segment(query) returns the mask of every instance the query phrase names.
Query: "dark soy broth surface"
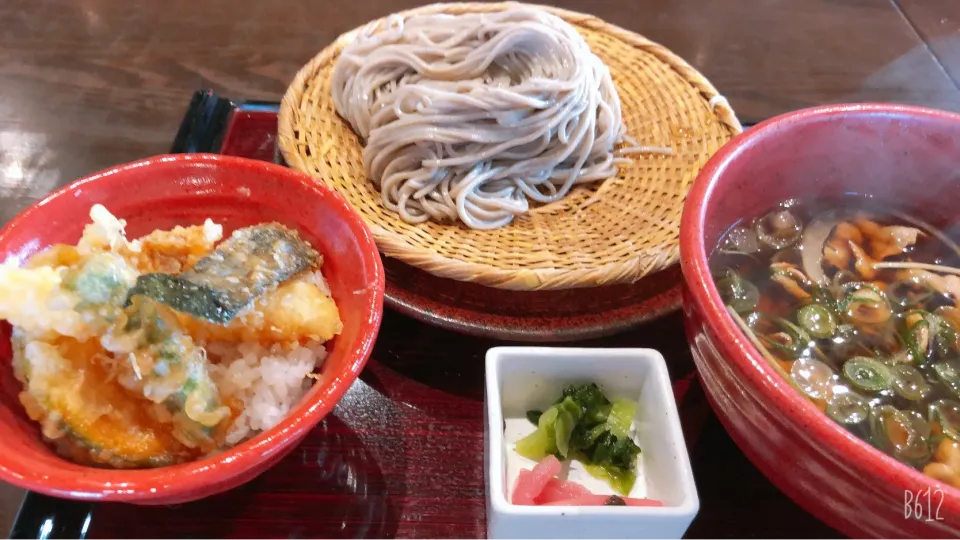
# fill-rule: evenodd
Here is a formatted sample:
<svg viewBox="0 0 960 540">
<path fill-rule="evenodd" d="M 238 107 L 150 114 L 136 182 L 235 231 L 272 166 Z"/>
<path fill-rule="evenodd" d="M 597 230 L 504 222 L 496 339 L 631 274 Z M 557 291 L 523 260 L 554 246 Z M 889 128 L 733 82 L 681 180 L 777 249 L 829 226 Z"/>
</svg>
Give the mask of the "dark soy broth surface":
<svg viewBox="0 0 960 540">
<path fill-rule="evenodd" d="M 739 222 L 724 235 L 710 260 L 713 278 L 731 316 L 773 369 L 833 420 L 852 433 L 896 459 L 954 487 L 960 488 L 960 248 L 949 233 L 933 228 L 913 214 L 893 212 L 870 199 L 847 197 L 839 199 L 787 200 L 760 217 Z"/>
</svg>

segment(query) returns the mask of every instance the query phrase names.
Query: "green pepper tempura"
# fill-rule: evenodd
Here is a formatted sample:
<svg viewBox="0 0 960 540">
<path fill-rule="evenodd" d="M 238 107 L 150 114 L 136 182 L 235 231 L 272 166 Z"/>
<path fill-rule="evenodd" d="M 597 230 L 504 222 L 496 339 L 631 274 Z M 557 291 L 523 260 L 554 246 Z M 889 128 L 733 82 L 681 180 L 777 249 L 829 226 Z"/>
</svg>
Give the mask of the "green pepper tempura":
<svg viewBox="0 0 960 540">
<path fill-rule="evenodd" d="M 636 480 L 636 462 L 641 450 L 630 437 L 629 430 L 636 412 L 636 403 L 622 399 L 608 400 L 596 384 L 574 385 L 564 388 L 562 396 L 546 411 L 527 411 L 527 418 L 538 427 L 533 433 L 517 442 L 516 451 L 519 455 L 538 462 L 548 455 L 555 455 L 560 461 L 574 459 L 583 463 L 590 474 L 606 481 L 619 493 L 628 495 Z"/>
</svg>

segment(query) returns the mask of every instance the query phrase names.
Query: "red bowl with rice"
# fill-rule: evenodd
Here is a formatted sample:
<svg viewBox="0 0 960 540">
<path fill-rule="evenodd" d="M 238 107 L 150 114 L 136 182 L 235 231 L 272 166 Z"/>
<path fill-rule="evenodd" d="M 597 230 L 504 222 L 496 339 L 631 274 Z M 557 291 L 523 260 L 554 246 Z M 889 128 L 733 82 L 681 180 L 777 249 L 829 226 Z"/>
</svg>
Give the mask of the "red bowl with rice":
<svg viewBox="0 0 960 540">
<path fill-rule="evenodd" d="M 230 489 L 259 475 L 290 452 L 334 406 L 361 372 L 370 354 L 380 326 L 385 275 L 375 243 L 362 219 L 339 195 L 303 174 L 265 162 L 213 155 L 187 154 L 155 157 L 109 169 L 78 180 L 28 208 L 0 230 L 0 259 L 18 264 L 53 244 L 75 244 L 80 238 L 92 207 L 98 203 L 126 222 L 127 237 L 136 238 L 158 229 L 203 224 L 208 217 L 223 226 L 224 239 L 236 229 L 273 221 L 297 233 L 323 256 L 322 273 L 339 313 L 342 329 L 321 351 L 299 351 L 305 361 L 316 362 L 315 382 L 282 419 L 270 421 L 274 426 L 233 446 L 187 462 L 153 468 L 115 469 L 80 465 L 59 456 L 42 438 L 39 425 L 29 418 L 18 396 L 23 389 L 11 367 L 10 325 L 4 324 L 0 364 L 3 385 L 0 394 L 0 479 L 27 489 L 64 498 L 158 504 L 184 503 Z M 251 427 L 257 425 L 254 416 L 267 413 L 251 411 Z"/>
</svg>

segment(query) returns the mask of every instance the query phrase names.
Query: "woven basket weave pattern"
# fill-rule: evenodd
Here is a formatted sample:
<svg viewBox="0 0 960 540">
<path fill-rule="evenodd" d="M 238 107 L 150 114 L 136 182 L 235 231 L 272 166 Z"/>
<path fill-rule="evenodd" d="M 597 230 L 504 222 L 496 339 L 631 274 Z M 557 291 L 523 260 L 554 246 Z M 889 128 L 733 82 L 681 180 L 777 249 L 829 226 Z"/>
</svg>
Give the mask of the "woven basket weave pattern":
<svg viewBox="0 0 960 540">
<path fill-rule="evenodd" d="M 361 141 L 336 113 L 330 93 L 331 74 L 340 52 L 354 37 L 356 30 L 340 37 L 300 71 L 284 97 L 280 112 L 279 145 L 288 164 L 313 176 L 339 191 L 364 216 L 382 253 L 439 276 L 514 290 L 559 289 L 631 282 L 677 262 L 679 221 L 684 197 L 696 175 L 708 158 L 742 128 L 730 108 L 702 75 L 662 46 L 591 16 L 538 5 L 573 24 L 609 68 L 620 97 L 627 133 L 641 145 L 668 146 L 675 152 L 670 156 L 634 155 L 632 164 L 621 167 L 616 177 L 575 189 L 561 201 L 535 208 L 503 228 L 490 231 L 471 230 L 462 225 L 408 224 L 383 206 L 380 193 L 364 173 Z M 436 4 L 402 13 L 456 13 L 503 10 L 511 4 Z"/>
</svg>

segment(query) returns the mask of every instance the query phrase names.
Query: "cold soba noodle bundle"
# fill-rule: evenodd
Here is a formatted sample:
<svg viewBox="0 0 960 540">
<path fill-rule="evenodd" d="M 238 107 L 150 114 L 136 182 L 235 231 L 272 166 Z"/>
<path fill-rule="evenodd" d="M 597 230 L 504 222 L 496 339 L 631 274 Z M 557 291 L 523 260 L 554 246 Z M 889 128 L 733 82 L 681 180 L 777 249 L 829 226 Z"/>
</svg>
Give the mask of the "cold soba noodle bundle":
<svg viewBox="0 0 960 540">
<path fill-rule="evenodd" d="M 462 221 L 473 229 L 501 228 L 529 209 L 529 200 L 547 204 L 563 198 L 574 185 L 601 180 L 614 175 L 621 159 L 614 146 L 626 140 L 619 99 L 607 67 L 594 55 L 578 32 L 564 20 L 536 8 L 515 7 L 496 13 L 451 15 L 438 14 L 390 17 L 385 24 L 373 23 L 362 29 L 354 41 L 345 47 L 333 71 L 332 94 L 337 111 L 365 141 L 364 164 L 368 176 L 379 186 L 384 204 L 408 223 Z M 662 148 L 633 148 L 629 150 L 670 152 Z"/>
</svg>

